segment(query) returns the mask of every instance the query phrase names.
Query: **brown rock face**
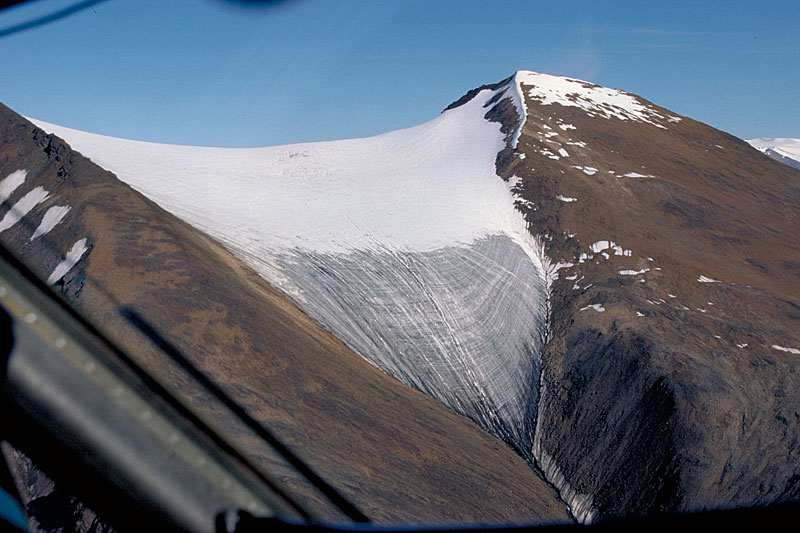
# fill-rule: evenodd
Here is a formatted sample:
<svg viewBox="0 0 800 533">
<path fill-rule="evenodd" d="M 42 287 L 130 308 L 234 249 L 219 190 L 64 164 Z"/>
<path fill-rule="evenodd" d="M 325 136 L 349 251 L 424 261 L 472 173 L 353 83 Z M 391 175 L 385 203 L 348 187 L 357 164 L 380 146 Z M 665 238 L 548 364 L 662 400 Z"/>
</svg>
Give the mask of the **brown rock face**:
<svg viewBox="0 0 800 533">
<path fill-rule="evenodd" d="M 647 122 L 590 116 L 581 108 L 555 103 L 548 105 L 527 95 L 527 116 L 514 157 L 498 162 L 501 175 L 516 181 L 519 203 L 534 233 L 545 235 L 548 256 L 563 263 L 551 290 L 552 336 L 544 351 L 537 437 L 539 461 L 578 516 L 603 517 L 625 514 L 763 504 L 797 498 L 800 490 L 800 352 L 800 306 L 800 172 L 769 159 L 739 139 L 684 117 L 663 121 L 661 128 Z M 672 114 L 641 99 L 665 118 Z"/>
<path fill-rule="evenodd" d="M 119 310 L 129 306 L 149 322 L 197 366 L 371 518 L 379 522 L 547 522 L 568 520 L 567 511 L 554 492 L 510 448 L 442 405 L 377 370 L 317 325 L 214 241 L 169 214 L 74 151 L 60 139 L 48 135 L 8 109 L 0 105 L 0 180 L 21 168 L 28 172 L 25 180 L 2 207 L 1 216 L 26 193 L 41 186 L 50 194 L 17 223 L 0 234 L 3 243 L 45 279 L 77 241 L 85 238 L 88 251 L 57 285 L 63 295 L 179 394 L 326 519 L 342 519 L 309 484 L 286 465 L 124 319 Z M 62 221 L 43 237 L 30 238 L 47 210 L 56 205 L 71 207 Z"/>
</svg>

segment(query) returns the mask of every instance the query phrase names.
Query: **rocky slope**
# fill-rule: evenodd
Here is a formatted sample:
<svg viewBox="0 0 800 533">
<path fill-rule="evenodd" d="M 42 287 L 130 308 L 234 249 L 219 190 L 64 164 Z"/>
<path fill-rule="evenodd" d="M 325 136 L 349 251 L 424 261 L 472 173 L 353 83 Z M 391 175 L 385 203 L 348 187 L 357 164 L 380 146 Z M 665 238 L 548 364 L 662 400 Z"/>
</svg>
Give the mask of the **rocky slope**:
<svg viewBox="0 0 800 533">
<path fill-rule="evenodd" d="M 524 98 L 526 118 L 514 153 L 500 163 L 500 173 L 513 182 L 530 228 L 547 236 L 547 252 L 560 268 L 551 292 L 552 334 L 544 350 L 534 455 L 580 519 L 623 514 L 761 504 L 797 498 L 800 478 L 798 371 L 800 364 L 800 243 L 795 232 L 800 220 L 800 173 L 761 155 L 741 140 L 658 107 L 638 97 L 575 80 L 558 79 L 522 72 L 515 77 L 515 87 Z"/>
<path fill-rule="evenodd" d="M 226 432 L 326 519 L 342 519 L 318 494 L 226 412 L 205 391 L 171 363 L 119 313 L 123 307 L 132 307 L 211 378 L 373 519 L 384 522 L 543 521 L 567 520 L 566 510 L 553 491 L 513 451 L 463 417 L 373 367 L 321 328 L 215 241 L 171 215 L 64 144 L 3 106 L 0 110 L 0 194 L 4 203 L 0 212 L 0 239 L 45 279 L 49 278 L 68 300 L 97 321 L 142 362 Z"/>
</svg>

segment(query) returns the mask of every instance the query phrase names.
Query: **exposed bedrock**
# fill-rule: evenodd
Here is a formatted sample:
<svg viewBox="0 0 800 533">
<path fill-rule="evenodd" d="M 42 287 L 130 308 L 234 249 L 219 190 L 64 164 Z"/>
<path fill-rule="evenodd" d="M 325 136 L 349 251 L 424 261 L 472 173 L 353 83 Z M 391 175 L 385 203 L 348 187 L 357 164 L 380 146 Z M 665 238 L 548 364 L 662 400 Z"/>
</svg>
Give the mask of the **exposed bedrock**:
<svg viewBox="0 0 800 533">
<path fill-rule="evenodd" d="M 586 328 L 570 334 L 561 358 L 551 349 L 546 354 L 554 358 L 543 376 L 540 409 L 534 453 L 547 476 L 556 486 L 578 520 L 588 522 L 598 517 L 675 510 L 681 500 L 680 469 L 675 439 L 681 439 L 676 394 L 670 380 L 652 369 L 649 341 L 633 332 L 619 332 L 609 338 L 593 328 Z"/>
<path fill-rule="evenodd" d="M 716 350 L 704 354 L 677 332 L 670 343 L 661 335 L 631 327 L 622 316 L 609 324 L 560 321 L 554 316 L 554 335 L 544 351 L 534 455 L 550 481 L 556 486 L 577 520 L 586 521 L 624 515 L 759 505 L 798 499 L 800 448 L 797 433 L 798 401 L 787 392 L 796 389 L 797 363 L 785 355 L 760 355 L 737 360 Z"/>
</svg>

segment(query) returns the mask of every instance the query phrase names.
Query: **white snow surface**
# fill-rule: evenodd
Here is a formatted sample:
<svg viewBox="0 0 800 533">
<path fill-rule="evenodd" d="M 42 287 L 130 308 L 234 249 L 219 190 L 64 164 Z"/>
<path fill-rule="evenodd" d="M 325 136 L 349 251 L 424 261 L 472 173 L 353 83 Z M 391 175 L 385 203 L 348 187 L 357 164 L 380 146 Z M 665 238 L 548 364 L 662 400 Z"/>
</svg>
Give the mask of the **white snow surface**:
<svg viewBox="0 0 800 533">
<path fill-rule="evenodd" d="M 747 141 L 750 145 L 759 150 L 765 152 L 770 149 L 783 156 L 794 160 L 800 162 L 800 139 L 794 138 L 756 138 Z"/>
<path fill-rule="evenodd" d="M 593 175 L 597 173 L 598 171 L 599 170 L 593 167 L 573 165 L 572 168 L 580 169 L 581 170 L 588 175 Z"/>
<path fill-rule="evenodd" d="M 647 174 L 643 174 L 635 172 L 629 172 L 625 174 L 624 173 L 623 177 L 636 178 L 650 178 L 655 177 L 655 176 Z"/>
<path fill-rule="evenodd" d="M 628 275 L 626 276 L 638 275 L 643 274 L 649 272 L 650 269 L 644 268 L 646 269 L 636 270 L 632 270 L 628 269 L 624 270 L 620 270 L 619 273 L 621 275 Z"/>
<path fill-rule="evenodd" d="M 779 346 L 780 345 L 774 345 L 774 343 L 771 347 L 776 350 L 782 351 L 790 353 L 797 355 L 800 355 L 800 349 L 791 348 Z"/>
<path fill-rule="evenodd" d="M 37 186 L 22 197 L 7 211 L 0 223 L 0 233 L 12 227 L 40 203 L 46 200 L 49 196 L 49 192 L 40 186 Z"/>
<path fill-rule="evenodd" d="M 82 238 L 74 243 L 69 252 L 67 252 L 66 256 L 55 268 L 48 278 L 47 283 L 49 284 L 53 284 L 57 282 L 71 270 L 83 256 L 88 249 L 86 245 L 87 243 L 87 238 Z"/>
<path fill-rule="evenodd" d="M 50 232 L 63 218 L 70 210 L 70 206 L 52 206 L 47 211 L 43 217 L 41 222 L 31 237 L 31 241 Z"/>
<path fill-rule="evenodd" d="M 511 191 L 495 174 L 495 155 L 505 146 L 498 124 L 483 120 L 483 104 L 494 93 L 485 90 L 469 102 L 419 126 L 369 138 L 246 149 L 214 148 L 168 145 L 125 140 L 76 131 L 35 120 L 36 125 L 65 139 L 76 149 L 170 211 L 207 230 L 232 236 L 245 235 L 253 248 L 274 249 L 301 248 L 308 251 L 335 253 L 387 247 L 409 251 L 429 251 L 456 244 L 469 244 L 486 235 L 503 234 L 531 246 L 522 215 L 514 209 Z"/>
<path fill-rule="evenodd" d="M 519 124 L 512 138 L 511 147 L 515 149 L 517 148 L 519 137 L 523 127 L 527 119 L 527 109 L 525 103 L 524 95 L 519 81 L 520 71 L 515 73 L 515 74 L 509 84 L 513 89 L 510 93 L 512 103 L 513 103 L 519 115 L 520 119 Z"/>
<path fill-rule="evenodd" d="M 378 367 L 438 399 L 510 443 L 530 459 L 538 396 L 539 354 L 547 335 L 549 275 L 552 271 L 540 242 L 529 233 L 510 186 L 496 175 L 495 158 L 506 143 L 499 124 L 485 120 L 486 103 L 497 93 L 486 89 L 467 102 L 422 125 L 369 138 L 249 149 L 227 149 L 154 144 L 95 135 L 35 121 L 40 127 L 65 139 L 70 145 L 172 213 L 219 240 L 259 274 L 293 298 L 303 310 Z M 51 283 L 62 277 L 84 252 L 78 244 L 51 276 Z M 515 98 L 508 84 L 496 91 Z"/>
<path fill-rule="evenodd" d="M 613 249 L 616 256 L 623 256 L 628 257 L 632 256 L 632 251 L 624 248 L 617 244 L 613 241 L 607 240 L 601 240 L 593 243 L 590 246 L 591 251 L 596 254 L 609 249 Z"/>
<path fill-rule="evenodd" d="M 633 95 L 616 89 L 611 89 L 576 79 L 526 71 L 518 71 L 515 77 L 516 82 L 527 89 L 527 96 L 544 106 L 554 104 L 581 108 L 590 116 L 596 116 L 608 119 L 613 118 L 649 123 L 660 128 L 666 128 L 660 122 L 667 120 L 674 122 L 679 121 L 680 117 L 662 114 L 652 106 L 644 103 Z"/>
<path fill-rule="evenodd" d="M 27 170 L 20 169 L 11 173 L 0 182 L 0 204 L 4 203 L 19 186 L 23 184 L 27 175 Z"/>
</svg>

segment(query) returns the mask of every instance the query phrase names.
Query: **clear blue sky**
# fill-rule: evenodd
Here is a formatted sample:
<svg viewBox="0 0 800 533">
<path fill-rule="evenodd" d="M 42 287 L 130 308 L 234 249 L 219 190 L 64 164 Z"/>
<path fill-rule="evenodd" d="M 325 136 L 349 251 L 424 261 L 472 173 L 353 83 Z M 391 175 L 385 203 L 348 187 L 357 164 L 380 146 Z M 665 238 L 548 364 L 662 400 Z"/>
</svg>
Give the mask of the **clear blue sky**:
<svg viewBox="0 0 800 533">
<path fill-rule="evenodd" d="M 510 1 L 428 0 L 412 1 L 298 0 L 267 9 L 232 8 L 219 0 L 112 0 L 52 24 L 0 39 L 0 101 L 23 114 L 74 128 L 128 138 L 174 143 L 225 146 L 259 146 L 372 135 L 425 122 L 472 87 L 501 80 L 519 69 L 571 76 L 634 92 L 658 104 L 742 137 L 800 137 L 800 1 L 783 1 Z M 0 14 L 0 28 L 70 4 L 76 0 L 44 0 Z"/>
</svg>

